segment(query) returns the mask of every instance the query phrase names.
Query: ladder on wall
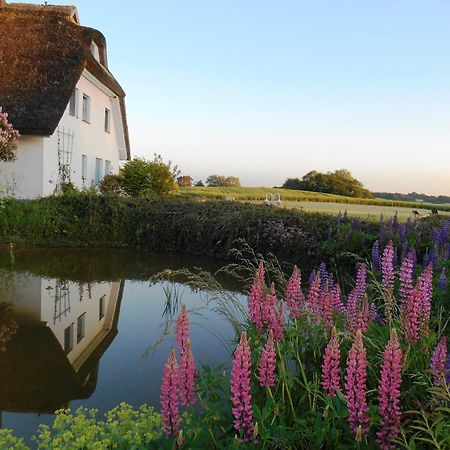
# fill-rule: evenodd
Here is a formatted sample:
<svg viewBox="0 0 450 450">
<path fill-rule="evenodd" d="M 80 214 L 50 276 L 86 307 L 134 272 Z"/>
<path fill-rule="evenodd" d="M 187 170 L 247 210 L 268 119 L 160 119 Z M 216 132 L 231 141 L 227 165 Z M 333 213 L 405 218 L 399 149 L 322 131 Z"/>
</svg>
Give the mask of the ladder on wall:
<svg viewBox="0 0 450 450">
<path fill-rule="evenodd" d="M 64 185 L 71 182 L 72 160 L 74 144 L 74 131 L 72 130 L 58 127 L 57 131 L 58 143 L 58 172 L 57 193 L 61 193 L 62 187 Z"/>
</svg>

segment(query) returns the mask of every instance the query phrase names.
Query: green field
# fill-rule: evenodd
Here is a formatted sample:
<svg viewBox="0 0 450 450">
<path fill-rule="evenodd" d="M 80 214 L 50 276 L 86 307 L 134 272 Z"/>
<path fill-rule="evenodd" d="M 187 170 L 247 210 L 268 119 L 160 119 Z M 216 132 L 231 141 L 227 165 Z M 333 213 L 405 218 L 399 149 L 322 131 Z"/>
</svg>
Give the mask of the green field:
<svg viewBox="0 0 450 450">
<path fill-rule="evenodd" d="M 311 212 L 321 212 L 335 215 L 346 210 L 350 216 L 370 219 L 379 218 L 382 213 L 387 217 L 392 216 L 397 212 L 399 219 L 405 220 L 409 217 L 413 218 L 412 210 L 418 210 L 421 216 L 430 215 L 431 209 L 436 208 L 443 214 L 450 213 L 450 205 L 438 205 L 410 202 L 394 201 L 379 199 L 368 199 L 347 197 L 331 194 L 327 194 L 305 191 L 259 187 L 224 188 L 220 187 L 181 187 L 181 195 L 189 197 L 224 200 L 229 196 L 242 201 L 263 202 L 266 197 L 270 198 L 270 194 L 279 193 L 282 201 L 280 206 L 286 208 L 293 208 Z"/>
</svg>

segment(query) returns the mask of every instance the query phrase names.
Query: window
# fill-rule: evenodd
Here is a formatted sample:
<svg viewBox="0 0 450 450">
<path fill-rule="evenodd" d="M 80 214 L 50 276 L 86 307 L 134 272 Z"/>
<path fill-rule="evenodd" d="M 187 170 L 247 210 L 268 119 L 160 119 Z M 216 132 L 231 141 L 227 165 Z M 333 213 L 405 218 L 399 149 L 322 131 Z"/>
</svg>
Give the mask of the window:
<svg viewBox="0 0 450 450">
<path fill-rule="evenodd" d="M 77 344 L 84 338 L 85 334 L 85 321 L 86 313 L 83 313 L 77 320 Z"/>
<path fill-rule="evenodd" d="M 78 116 L 78 89 L 75 89 L 70 100 L 69 105 L 69 114 L 72 116 Z"/>
<path fill-rule="evenodd" d="M 103 160 L 98 158 L 96 158 L 95 165 L 95 183 L 97 186 L 100 182 L 102 178 L 102 170 Z"/>
<path fill-rule="evenodd" d="M 73 348 L 73 332 L 74 324 L 72 324 L 64 330 L 64 350 L 66 354 L 69 354 L 70 352 Z"/>
<path fill-rule="evenodd" d="M 88 164 L 87 155 L 82 155 L 82 166 L 81 171 L 82 179 L 83 181 L 87 180 L 87 170 Z"/>
<path fill-rule="evenodd" d="M 107 175 L 111 173 L 111 161 L 105 160 L 105 175 Z"/>
<path fill-rule="evenodd" d="M 99 303 L 99 322 L 104 317 L 105 313 L 105 305 L 106 295 L 104 295 L 100 298 Z"/>
<path fill-rule="evenodd" d="M 90 97 L 85 94 L 83 94 L 82 114 L 82 120 L 88 123 L 90 122 Z"/>
<path fill-rule="evenodd" d="M 111 113 L 109 109 L 105 108 L 104 126 L 105 133 L 106 132 L 110 132 L 110 121 Z"/>
</svg>

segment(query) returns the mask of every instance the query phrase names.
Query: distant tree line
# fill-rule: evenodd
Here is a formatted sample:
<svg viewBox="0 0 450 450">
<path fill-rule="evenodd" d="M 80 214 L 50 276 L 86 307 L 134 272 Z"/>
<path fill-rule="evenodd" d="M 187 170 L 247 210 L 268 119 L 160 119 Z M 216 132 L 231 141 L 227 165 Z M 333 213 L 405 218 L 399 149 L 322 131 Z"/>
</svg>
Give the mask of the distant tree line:
<svg viewBox="0 0 450 450">
<path fill-rule="evenodd" d="M 438 196 L 434 196 L 413 192 L 406 194 L 396 193 L 378 192 L 374 192 L 374 196 L 377 198 L 390 200 L 415 202 L 420 201 L 425 203 L 438 204 L 450 204 L 450 196 L 444 196 L 442 195 Z"/>
<path fill-rule="evenodd" d="M 206 183 L 208 187 L 240 187 L 240 182 L 239 178 L 233 176 L 211 175 L 206 179 Z"/>
<path fill-rule="evenodd" d="M 349 171 L 345 169 L 340 169 L 333 172 L 322 173 L 314 170 L 309 172 L 300 179 L 298 178 L 291 178 L 286 180 L 282 187 L 288 189 L 301 190 L 341 195 L 345 196 L 363 198 L 374 198 L 373 194 L 367 189 L 363 185 L 360 181 L 353 177 Z"/>
</svg>

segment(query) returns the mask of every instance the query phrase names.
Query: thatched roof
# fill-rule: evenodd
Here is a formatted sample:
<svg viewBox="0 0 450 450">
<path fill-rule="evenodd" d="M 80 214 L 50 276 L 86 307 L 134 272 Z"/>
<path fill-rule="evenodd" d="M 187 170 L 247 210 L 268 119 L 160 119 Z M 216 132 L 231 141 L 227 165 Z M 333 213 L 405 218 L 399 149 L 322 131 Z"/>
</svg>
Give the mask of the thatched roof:
<svg viewBox="0 0 450 450">
<path fill-rule="evenodd" d="M 24 4 L 7 4 L 2 7 L 0 1 L 0 27 L 2 34 L 0 41 L 0 104 L 9 115 L 10 123 L 24 135 L 37 135 L 48 136 L 53 134 L 65 110 L 84 69 L 86 69 L 113 92 L 119 99 L 121 110 L 128 158 L 130 158 L 130 149 L 123 89 L 107 68 L 106 49 L 106 41 L 102 34 L 94 29 L 77 25 L 76 7 L 64 6 L 44 6 Z M 98 45 L 100 52 L 100 64 L 93 56 L 90 48 L 92 41 Z"/>
</svg>

